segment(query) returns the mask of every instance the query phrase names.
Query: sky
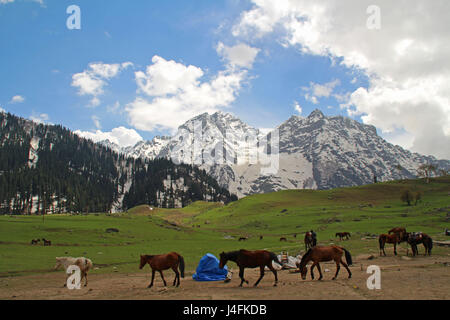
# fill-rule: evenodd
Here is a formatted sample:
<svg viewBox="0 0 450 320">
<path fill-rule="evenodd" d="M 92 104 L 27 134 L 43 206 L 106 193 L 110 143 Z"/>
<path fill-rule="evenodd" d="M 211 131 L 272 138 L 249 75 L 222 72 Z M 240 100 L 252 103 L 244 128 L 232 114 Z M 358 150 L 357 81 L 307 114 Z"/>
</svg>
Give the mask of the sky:
<svg viewBox="0 0 450 320">
<path fill-rule="evenodd" d="M 415 152 L 450 159 L 450 32 L 447 15 L 450 10 L 450 2 L 446 0 L 421 1 L 417 0 L 382 1 L 370 0 L 185 0 L 181 1 L 115 0 L 0 0 L 0 109 L 38 122 L 62 125 L 94 141 L 108 139 L 123 146 L 132 145 L 143 139 L 151 139 L 156 135 L 172 135 L 183 122 L 201 113 L 220 111 L 229 112 L 252 126 L 266 130 L 275 127 L 292 116 L 307 116 L 315 109 L 320 109 L 326 116 L 342 115 L 376 127 L 379 134 L 388 141 Z"/>
</svg>

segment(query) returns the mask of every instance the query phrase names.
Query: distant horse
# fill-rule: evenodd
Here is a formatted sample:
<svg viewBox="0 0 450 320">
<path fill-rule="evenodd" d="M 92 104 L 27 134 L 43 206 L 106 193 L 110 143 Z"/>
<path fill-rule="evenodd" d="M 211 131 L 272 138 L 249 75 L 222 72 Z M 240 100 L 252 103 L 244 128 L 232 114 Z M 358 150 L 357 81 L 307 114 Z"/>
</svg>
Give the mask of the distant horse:
<svg viewBox="0 0 450 320">
<path fill-rule="evenodd" d="M 220 262 L 219 266 L 222 270 L 228 261 L 234 261 L 239 268 L 239 277 L 241 278 L 241 282 L 239 286 L 241 287 L 244 281 L 248 284 L 249 282 L 244 279 L 244 268 L 253 268 L 260 267 L 260 276 L 254 285 L 256 287 L 261 280 L 264 276 L 264 268 L 267 266 L 273 273 L 275 277 L 275 281 L 274 286 L 276 286 L 278 281 L 277 275 L 277 271 L 272 267 L 272 261 L 274 261 L 282 267 L 282 264 L 275 253 L 264 250 L 250 251 L 242 249 L 238 251 L 226 252 L 228 253 L 222 252 L 220 255 Z"/>
<path fill-rule="evenodd" d="M 426 234 L 422 233 L 406 233 L 408 245 L 409 244 L 410 244 L 412 249 L 413 255 L 414 256 L 418 255 L 418 251 L 417 244 L 423 243 L 423 244 L 425 248 L 425 256 L 428 255 L 426 254 L 431 255 L 431 251 L 433 246 L 433 241 L 431 237 Z"/>
<path fill-rule="evenodd" d="M 407 232 L 406 233 L 406 228 L 402 227 L 397 227 L 388 231 L 388 234 L 394 233 L 392 234 L 397 234 L 399 238 L 399 242 L 397 243 L 401 243 L 402 241 L 406 241 L 405 236 Z"/>
<path fill-rule="evenodd" d="M 240 237 L 238 241 L 245 241 L 249 238 L 246 237 Z"/>
<path fill-rule="evenodd" d="M 140 255 L 140 264 L 139 268 L 141 269 L 148 263 L 152 270 L 152 277 L 151 282 L 147 288 L 151 288 L 153 285 L 155 275 L 155 271 L 159 271 L 165 287 L 167 285 L 163 275 L 162 271 L 171 268 L 175 273 L 175 277 L 173 282 L 173 286 L 180 286 L 180 273 L 182 278 L 184 278 L 184 271 L 185 267 L 184 258 L 179 254 L 175 252 L 171 252 L 167 254 L 157 255 Z M 179 266 L 180 272 L 179 274 L 177 269 Z"/>
<path fill-rule="evenodd" d="M 40 241 L 40 239 L 32 239 L 31 241 L 31 245 L 37 245 Z"/>
<path fill-rule="evenodd" d="M 282 237 L 281 236 L 280 241 L 284 241 L 287 242 L 287 239 L 285 237 Z"/>
<path fill-rule="evenodd" d="M 294 234 L 293 237 L 296 238 L 297 236 L 297 234 Z"/>
<path fill-rule="evenodd" d="M 67 272 L 68 267 L 72 265 L 75 265 L 79 267 L 81 272 L 81 281 L 84 277 L 85 279 L 85 285 L 83 286 L 87 286 L 88 282 L 87 273 L 93 266 L 93 264 L 91 260 L 84 257 L 72 258 L 74 257 L 56 257 L 56 264 L 53 270 L 57 270 L 62 265 Z M 64 282 L 64 288 L 67 284 L 67 279 L 69 278 L 70 274 L 68 274 L 66 280 L 65 284 Z"/>
<path fill-rule="evenodd" d="M 341 233 L 337 233 L 336 232 L 335 237 L 339 236 L 341 241 L 344 240 L 342 239 L 348 240 L 351 235 L 349 232 L 343 232 Z"/>
<path fill-rule="evenodd" d="M 304 240 L 305 246 L 305 250 L 307 250 L 315 246 L 315 240 L 311 232 L 306 232 Z"/>
<path fill-rule="evenodd" d="M 345 248 L 337 246 L 315 246 L 307 251 L 307 252 L 302 258 L 298 266 L 303 280 L 306 280 L 307 270 L 307 266 L 306 266 L 309 261 L 313 261 L 313 265 L 311 267 L 311 277 L 314 281 L 314 275 L 313 270 L 316 265 L 320 275 L 319 279 L 320 281 L 323 277 L 321 269 L 319 262 L 323 262 L 330 261 L 334 260 L 336 264 L 337 269 L 333 280 L 337 278 L 340 268 L 340 263 L 344 266 L 348 272 L 349 276 L 348 278 L 351 278 L 352 274 L 347 265 L 352 265 L 352 258 L 350 252 L 345 249 Z M 342 256 L 345 252 L 345 254 L 347 264 L 343 261 Z"/>
<path fill-rule="evenodd" d="M 50 240 L 46 240 L 44 237 L 42 240 L 44 244 L 44 246 L 51 246 L 51 241 Z"/>
<path fill-rule="evenodd" d="M 399 234 L 395 233 L 391 235 L 389 234 L 383 234 L 379 235 L 379 239 L 380 257 L 382 254 L 383 253 L 385 257 L 386 255 L 384 248 L 386 243 L 389 243 L 394 245 L 394 254 L 397 255 L 396 246 L 402 241 L 400 238 Z"/>
<path fill-rule="evenodd" d="M 259 240 L 263 240 L 263 236 L 261 234 L 259 237 Z"/>
</svg>

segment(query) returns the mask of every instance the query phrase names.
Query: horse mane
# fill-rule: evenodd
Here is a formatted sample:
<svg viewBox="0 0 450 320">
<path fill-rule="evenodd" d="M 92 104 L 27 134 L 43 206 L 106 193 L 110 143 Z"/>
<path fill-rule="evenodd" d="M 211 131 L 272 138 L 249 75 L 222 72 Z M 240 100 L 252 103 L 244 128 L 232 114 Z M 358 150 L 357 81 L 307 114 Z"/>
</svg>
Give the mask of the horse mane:
<svg viewBox="0 0 450 320">
<path fill-rule="evenodd" d="M 302 258 L 299 265 L 300 268 L 303 268 L 309 260 L 308 260 L 309 258 L 312 253 L 312 248 L 310 248 L 305 254 Z"/>
<path fill-rule="evenodd" d="M 242 250 L 234 251 L 226 252 L 225 255 L 225 257 L 229 260 L 236 262 L 237 259 L 239 254 L 243 251 L 247 251 L 248 250 L 240 249 Z"/>
</svg>

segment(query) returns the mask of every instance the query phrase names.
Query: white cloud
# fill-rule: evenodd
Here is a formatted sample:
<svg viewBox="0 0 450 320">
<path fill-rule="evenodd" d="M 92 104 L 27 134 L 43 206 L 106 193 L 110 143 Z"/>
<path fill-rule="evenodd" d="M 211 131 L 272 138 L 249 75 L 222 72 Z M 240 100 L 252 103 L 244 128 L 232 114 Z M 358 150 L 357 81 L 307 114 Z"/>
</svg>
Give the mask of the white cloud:
<svg viewBox="0 0 450 320">
<path fill-rule="evenodd" d="M 101 129 L 101 127 L 100 118 L 97 116 L 93 115 L 91 118 L 94 123 L 94 124 L 97 129 Z"/>
<path fill-rule="evenodd" d="M 24 97 L 19 95 L 14 95 L 16 96 L 13 96 L 10 102 L 11 103 L 13 104 L 18 103 L 22 103 L 26 100 L 25 99 Z"/>
<path fill-rule="evenodd" d="M 297 111 L 299 115 L 301 115 L 303 111 L 301 106 L 300 105 L 297 101 L 295 101 L 294 106 L 295 111 Z"/>
<path fill-rule="evenodd" d="M 232 47 L 228 47 L 221 42 L 219 42 L 216 48 L 218 55 L 222 57 L 232 67 L 252 68 L 254 62 L 260 50 L 260 49 L 249 46 L 245 44 L 241 43 Z"/>
<path fill-rule="evenodd" d="M 31 120 L 37 123 L 46 123 L 49 119 L 49 118 L 48 114 L 45 113 L 37 114 L 33 112 L 34 113 L 30 116 L 30 120 Z"/>
<path fill-rule="evenodd" d="M 14 2 L 14 0 L 0 0 L 0 4 L 5 4 Z"/>
<path fill-rule="evenodd" d="M 311 102 L 315 105 L 319 103 L 319 102 L 318 98 L 322 98 L 323 97 L 327 98 L 331 96 L 336 86 L 340 85 L 340 80 L 338 79 L 334 79 L 336 80 L 323 84 L 319 84 L 312 82 L 310 82 L 310 86 L 308 87 L 302 87 L 303 91 L 307 92 L 304 96 L 306 100 Z"/>
<path fill-rule="evenodd" d="M 77 73 L 72 76 L 72 86 L 78 88 L 78 95 L 88 95 L 92 96 L 90 104 L 92 106 L 98 106 L 101 102 L 98 96 L 102 95 L 104 92 L 103 88 L 107 85 L 107 81 L 115 77 L 123 70 L 133 65 L 131 62 L 124 62 L 126 63 L 118 64 L 92 63 L 89 64 L 89 68 L 81 73 Z"/>
<path fill-rule="evenodd" d="M 149 98 L 138 97 L 132 102 L 126 105 L 125 110 L 128 114 L 130 124 L 140 130 L 150 131 L 157 129 L 174 131 L 180 125 L 189 119 L 201 113 L 218 111 L 222 107 L 227 107 L 234 101 L 248 72 L 244 70 L 237 71 L 229 70 L 221 71 L 209 80 L 203 80 L 204 73 L 202 69 L 191 65 L 187 66 L 172 60 L 168 61 L 161 57 L 155 55 L 152 59 L 153 64 L 148 66 L 145 73 L 141 71 L 135 73 L 139 93 L 145 94 Z"/>
<path fill-rule="evenodd" d="M 104 140 L 108 140 L 122 147 L 133 146 L 138 142 L 144 139 L 136 131 L 132 129 L 128 129 L 122 126 L 115 128 L 108 132 L 102 132 L 101 130 L 97 130 L 94 132 L 76 130 L 74 133 L 84 138 L 89 139 L 95 142 L 99 142 Z"/>
<path fill-rule="evenodd" d="M 243 12 L 238 22 L 233 29 L 233 33 L 236 37 L 245 38 L 263 37 L 270 33 L 278 34 L 284 47 L 297 47 L 305 54 L 325 56 L 347 67 L 365 74 L 369 80 L 369 87 L 356 89 L 349 97 L 348 103 L 341 104 L 352 115 L 361 115 L 364 122 L 375 126 L 386 132 L 400 130 L 413 139 L 403 139 L 399 136 L 388 138 L 392 141 L 402 141 L 414 151 L 450 159 L 450 85 L 450 52 L 448 20 L 450 9 L 450 2 L 446 0 L 438 0 L 425 2 L 420 0 L 380 0 L 376 3 L 381 9 L 381 30 L 368 30 L 366 23 L 369 16 L 365 10 L 374 2 L 370 0 L 350 0 L 346 1 L 330 0 L 281 0 L 277 1 L 263 0 L 252 0 L 253 6 L 250 10 Z"/>
</svg>

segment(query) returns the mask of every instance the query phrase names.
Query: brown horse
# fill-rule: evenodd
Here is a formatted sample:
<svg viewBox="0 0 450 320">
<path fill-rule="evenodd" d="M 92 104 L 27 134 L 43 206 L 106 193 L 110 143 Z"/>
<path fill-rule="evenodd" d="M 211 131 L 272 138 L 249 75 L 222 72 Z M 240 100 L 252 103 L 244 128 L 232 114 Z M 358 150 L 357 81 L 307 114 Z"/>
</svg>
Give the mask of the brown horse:
<svg viewBox="0 0 450 320">
<path fill-rule="evenodd" d="M 336 233 L 335 237 L 339 236 L 341 241 L 344 240 L 342 239 L 348 240 L 351 235 L 349 232 L 344 232 L 340 233 Z"/>
<path fill-rule="evenodd" d="M 40 241 L 40 239 L 32 239 L 31 241 L 31 245 L 37 245 Z"/>
<path fill-rule="evenodd" d="M 307 250 L 311 248 L 315 245 L 313 236 L 311 232 L 306 232 L 304 240 L 305 246 L 305 250 Z"/>
<path fill-rule="evenodd" d="M 246 237 L 240 237 L 238 241 L 245 241 L 249 238 Z"/>
<path fill-rule="evenodd" d="M 44 246 L 51 246 L 51 241 L 50 240 L 46 240 L 44 237 L 42 240 L 44 244 Z"/>
<path fill-rule="evenodd" d="M 384 248 L 386 243 L 389 243 L 394 245 L 394 254 L 397 255 L 396 246 L 402 241 L 399 235 L 400 234 L 394 233 L 392 235 L 388 234 L 383 234 L 379 235 L 379 239 L 380 257 L 382 254 L 383 253 L 385 257 L 386 255 Z M 403 234 L 404 237 L 407 234 Z"/>
<path fill-rule="evenodd" d="M 285 237 L 282 237 L 281 236 L 280 241 L 284 241 L 287 242 L 287 239 Z"/>
<path fill-rule="evenodd" d="M 431 237 L 426 234 L 419 232 L 421 233 L 406 233 L 407 242 L 411 245 L 412 251 L 414 256 L 418 255 L 418 251 L 417 244 L 423 243 L 422 244 L 424 245 L 425 249 L 425 256 L 428 255 L 426 254 L 431 255 L 431 251 L 433 246 L 433 241 Z"/>
<path fill-rule="evenodd" d="M 349 276 L 348 278 L 351 278 L 352 274 L 347 265 L 352 265 L 352 258 L 350 252 L 345 249 L 345 248 L 337 246 L 315 246 L 307 251 L 307 252 L 302 258 L 298 266 L 303 280 L 306 280 L 307 270 L 307 266 L 306 266 L 309 261 L 313 261 L 313 265 L 311 267 L 311 277 L 314 281 L 314 275 L 313 270 L 316 265 L 320 275 L 319 279 L 320 281 L 323 277 L 321 269 L 319 262 L 323 262 L 330 261 L 334 260 L 336 264 L 337 269 L 333 280 L 337 278 L 340 268 L 340 263 L 344 266 L 348 272 Z M 345 252 L 345 254 L 347 264 L 343 261 L 342 257 Z"/>
<path fill-rule="evenodd" d="M 162 271 L 171 268 L 175 273 L 175 278 L 173 282 L 174 287 L 176 283 L 177 288 L 180 284 L 180 274 L 177 269 L 179 267 L 181 273 L 181 277 L 184 278 L 184 267 L 185 269 L 184 258 L 176 252 L 171 252 L 167 254 L 157 255 L 140 255 L 140 264 L 139 268 L 142 269 L 147 262 L 149 264 L 152 270 L 152 277 L 151 282 L 147 288 L 151 288 L 153 285 L 155 275 L 155 271 L 159 271 L 165 287 L 167 285 L 163 275 Z"/>
<path fill-rule="evenodd" d="M 402 227 L 397 227 L 388 231 L 388 234 L 394 233 L 392 234 L 397 234 L 399 238 L 399 242 L 397 243 L 403 242 L 401 241 L 406 241 L 405 236 L 407 232 L 406 233 L 406 228 Z"/>
<path fill-rule="evenodd" d="M 244 268 L 253 268 L 260 267 L 260 276 L 254 285 L 256 287 L 261 280 L 264 276 L 264 268 L 267 266 L 273 273 L 275 277 L 275 281 L 274 286 L 276 286 L 278 281 L 277 275 L 277 271 L 272 267 L 272 261 L 274 261 L 281 266 L 283 265 L 278 259 L 275 253 L 264 250 L 250 251 L 242 249 L 238 251 L 226 252 L 228 253 L 222 252 L 220 255 L 220 262 L 219 266 L 221 269 L 225 266 L 228 261 L 233 261 L 238 265 L 239 269 L 239 277 L 241 278 L 241 282 L 239 286 L 241 287 L 244 281 L 248 284 L 249 282 L 244 279 Z"/>
</svg>

